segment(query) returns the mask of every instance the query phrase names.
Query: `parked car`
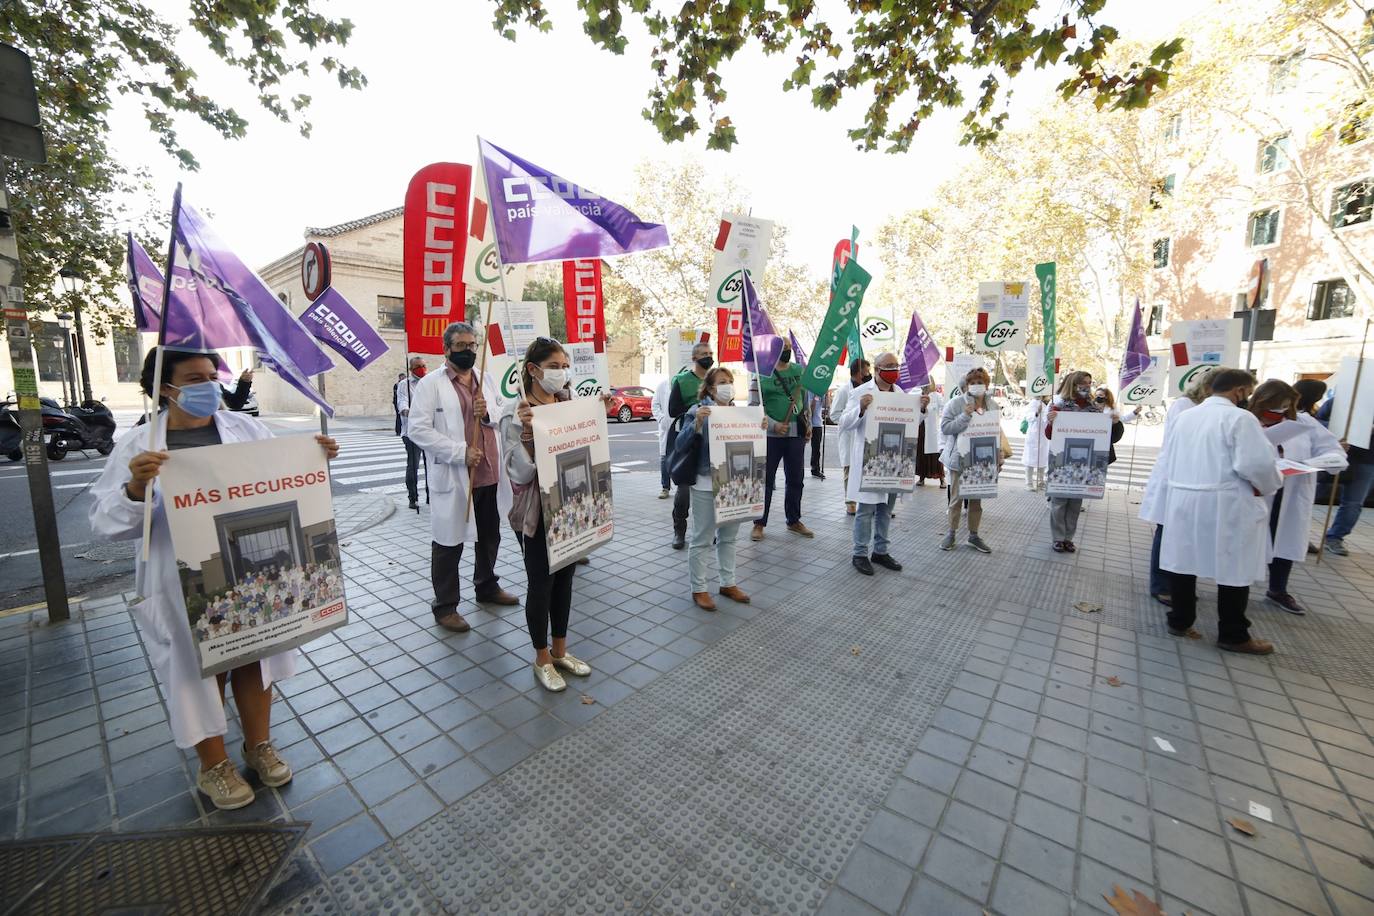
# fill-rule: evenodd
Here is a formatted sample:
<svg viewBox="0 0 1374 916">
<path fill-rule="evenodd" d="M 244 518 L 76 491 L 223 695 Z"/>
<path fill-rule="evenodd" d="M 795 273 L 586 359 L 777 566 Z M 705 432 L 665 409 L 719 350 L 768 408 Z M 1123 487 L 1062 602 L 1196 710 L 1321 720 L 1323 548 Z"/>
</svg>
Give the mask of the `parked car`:
<svg viewBox="0 0 1374 916">
<path fill-rule="evenodd" d="M 243 404 L 238 407 L 232 407 L 227 403 L 225 404 L 226 408 L 232 411 L 246 413 L 254 417 L 259 417 L 259 406 L 257 401 L 255 392 L 250 389 Z M 233 388 L 222 385 L 222 392 L 226 398 L 232 393 Z"/>
<path fill-rule="evenodd" d="M 628 423 L 633 419 L 649 419 L 652 415 L 652 401 L 653 393 L 650 389 L 638 386 L 627 386 L 613 389 L 606 405 L 607 417 L 615 419 L 622 423 Z"/>
</svg>

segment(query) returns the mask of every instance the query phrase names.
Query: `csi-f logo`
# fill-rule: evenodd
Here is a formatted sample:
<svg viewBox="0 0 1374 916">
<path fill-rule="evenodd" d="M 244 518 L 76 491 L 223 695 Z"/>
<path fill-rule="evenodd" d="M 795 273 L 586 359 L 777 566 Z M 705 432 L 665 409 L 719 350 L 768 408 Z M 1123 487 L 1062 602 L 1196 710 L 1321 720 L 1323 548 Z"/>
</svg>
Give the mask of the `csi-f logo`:
<svg viewBox="0 0 1374 916">
<path fill-rule="evenodd" d="M 500 279 L 500 263 L 495 242 L 491 242 L 482 248 L 477 257 L 474 266 L 474 273 L 478 281 L 483 284 L 496 284 Z"/>
<path fill-rule="evenodd" d="M 515 398 L 519 398 L 521 394 L 519 387 L 519 370 L 520 364 L 517 360 L 508 368 L 503 377 L 501 383 L 501 392 L 503 397 L 508 399 Z"/>
<path fill-rule="evenodd" d="M 1185 372 L 1181 378 L 1177 387 L 1180 393 L 1184 393 L 1195 380 L 1200 380 L 1200 375 L 1210 374 L 1220 367 L 1212 364 L 1201 364 Z"/>
<path fill-rule="evenodd" d="M 590 396 L 599 395 L 602 391 L 602 386 L 595 378 L 588 378 L 581 381 L 576 385 L 575 389 L 577 396 Z"/>
<path fill-rule="evenodd" d="M 1127 390 L 1125 399 L 1127 403 L 1140 403 L 1153 397 L 1157 392 L 1158 388 L 1152 385 L 1136 385 Z"/>
<path fill-rule="evenodd" d="M 875 316 L 864 319 L 862 326 L 862 337 L 876 341 L 890 339 L 893 331 L 892 326 L 887 319 Z"/>
<path fill-rule="evenodd" d="M 1030 389 L 1031 396 L 1039 396 L 1045 394 L 1049 387 L 1049 381 L 1047 377 L 1042 375 L 1037 377 L 1031 382 Z"/>
<path fill-rule="evenodd" d="M 990 327 L 984 334 L 983 343 L 987 348 L 1000 348 L 1013 341 L 1020 332 L 1013 320 L 1007 319 L 998 322 Z"/>
<path fill-rule="evenodd" d="M 727 276 L 718 289 L 716 294 L 717 302 L 721 305 L 731 305 L 740 299 L 743 291 L 743 270 L 736 270 Z"/>
</svg>

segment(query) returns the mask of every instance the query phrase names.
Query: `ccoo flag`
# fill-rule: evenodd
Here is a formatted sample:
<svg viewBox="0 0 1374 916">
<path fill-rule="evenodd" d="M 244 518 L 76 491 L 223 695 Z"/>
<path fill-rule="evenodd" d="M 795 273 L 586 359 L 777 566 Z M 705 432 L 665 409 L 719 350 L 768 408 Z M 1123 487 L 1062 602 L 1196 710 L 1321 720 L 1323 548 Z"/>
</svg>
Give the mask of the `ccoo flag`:
<svg viewBox="0 0 1374 916">
<path fill-rule="evenodd" d="M 179 187 L 173 211 L 172 230 L 174 240 L 172 277 L 183 268 L 191 280 L 183 295 L 166 297 L 163 333 L 159 343 L 173 349 L 209 350 L 221 345 L 212 339 L 212 329 L 233 318 L 268 365 L 289 384 L 331 416 L 333 411 L 311 384 L 309 378 L 333 367 L 331 362 L 315 343 L 311 335 L 251 269 L 225 246 L 206 219 L 190 205 L 181 200 Z M 171 330 L 184 327 L 193 332 L 173 340 Z"/>
<path fill-rule="evenodd" d="M 1121 369 L 1119 390 L 1123 391 L 1151 366 L 1151 359 L 1144 329 L 1142 312 L 1139 300 L 1137 298 Z"/>
<path fill-rule="evenodd" d="M 601 258 L 668 246 L 669 238 L 665 225 L 645 222 L 625 207 L 479 138 L 479 145 L 500 259 L 505 264 Z"/>
<path fill-rule="evenodd" d="M 300 317 L 301 322 L 315 337 L 335 350 L 355 368 L 360 371 L 390 349 L 372 327 L 334 287 L 330 286 L 311 303 Z"/>
<path fill-rule="evenodd" d="M 772 376 L 782 348 L 782 339 L 776 332 L 770 319 L 759 302 L 749 272 L 743 271 L 744 320 L 743 325 L 743 361 L 748 369 L 764 376 Z"/>
<path fill-rule="evenodd" d="M 904 347 L 900 378 L 898 384 L 901 389 L 908 392 L 925 384 L 940 359 L 940 350 L 926 329 L 917 311 L 913 308 L 907 340 Z"/>
</svg>

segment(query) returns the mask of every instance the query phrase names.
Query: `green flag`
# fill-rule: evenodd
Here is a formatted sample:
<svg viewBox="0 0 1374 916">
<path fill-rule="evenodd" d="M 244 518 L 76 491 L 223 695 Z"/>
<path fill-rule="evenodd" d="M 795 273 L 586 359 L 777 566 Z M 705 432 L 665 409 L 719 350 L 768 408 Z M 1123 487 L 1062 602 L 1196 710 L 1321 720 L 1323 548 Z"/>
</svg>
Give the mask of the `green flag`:
<svg viewBox="0 0 1374 916">
<path fill-rule="evenodd" d="M 859 312 L 864 293 L 872 277 L 851 257 L 837 278 L 825 320 L 818 334 L 815 346 L 803 376 L 803 387 L 821 397 L 829 389 L 835 368 L 848 340 L 852 337 L 857 339 Z"/>
<path fill-rule="evenodd" d="M 1057 287 L 1055 262 L 1048 262 L 1035 265 L 1035 273 L 1040 286 L 1043 332 L 1044 358 L 1044 374 L 1048 379 L 1048 390 L 1053 392 L 1055 387 L 1056 365 L 1056 303 Z"/>
</svg>

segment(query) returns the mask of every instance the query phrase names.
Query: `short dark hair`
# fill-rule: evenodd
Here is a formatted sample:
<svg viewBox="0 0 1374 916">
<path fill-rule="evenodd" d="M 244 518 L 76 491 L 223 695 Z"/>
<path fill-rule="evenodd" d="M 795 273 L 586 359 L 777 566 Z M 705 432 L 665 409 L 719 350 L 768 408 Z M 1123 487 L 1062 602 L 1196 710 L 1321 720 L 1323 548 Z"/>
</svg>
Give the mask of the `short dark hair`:
<svg viewBox="0 0 1374 916">
<path fill-rule="evenodd" d="M 859 374 L 865 365 L 870 365 L 869 361 L 861 357 L 856 357 L 850 361 L 849 369 L 851 376 Z"/>
<path fill-rule="evenodd" d="M 220 358 L 215 351 L 190 351 L 166 349 L 163 356 L 161 377 L 159 383 L 154 386 L 154 374 L 158 348 L 154 347 L 146 354 L 140 377 L 140 385 L 142 390 L 148 397 L 156 399 L 159 406 L 164 406 L 168 400 L 160 394 L 161 385 L 169 383 L 176 365 L 191 359 L 204 358 L 211 360 L 217 371 L 220 367 Z"/>
<path fill-rule="evenodd" d="M 1316 379 L 1302 379 L 1294 382 L 1293 387 L 1299 394 L 1297 409 L 1303 412 L 1309 411 L 1321 401 L 1327 389 L 1326 383 Z"/>
<path fill-rule="evenodd" d="M 1209 390 L 1215 394 L 1225 394 L 1242 387 L 1254 387 L 1258 384 L 1255 376 L 1249 370 L 1230 368 L 1215 371 L 1209 378 Z"/>
</svg>

